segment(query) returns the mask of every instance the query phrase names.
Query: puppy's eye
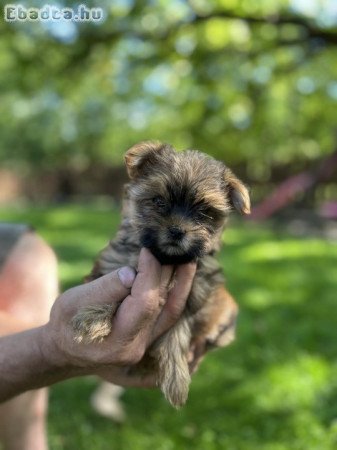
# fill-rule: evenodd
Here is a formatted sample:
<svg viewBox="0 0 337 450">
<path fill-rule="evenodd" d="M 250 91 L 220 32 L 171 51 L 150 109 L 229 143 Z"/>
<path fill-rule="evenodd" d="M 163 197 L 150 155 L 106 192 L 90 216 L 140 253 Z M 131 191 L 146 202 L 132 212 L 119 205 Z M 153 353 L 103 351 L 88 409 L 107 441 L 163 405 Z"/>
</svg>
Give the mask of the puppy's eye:
<svg viewBox="0 0 337 450">
<path fill-rule="evenodd" d="M 203 220 L 207 219 L 209 220 L 213 220 L 212 212 L 206 209 L 205 210 L 201 210 L 197 211 L 196 215 L 198 220 Z"/>
<path fill-rule="evenodd" d="M 159 196 L 157 196 L 152 199 L 152 200 L 156 207 L 161 208 L 161 209 L 166 207 L 166 203 L 163 197 Z"/>
</svg>

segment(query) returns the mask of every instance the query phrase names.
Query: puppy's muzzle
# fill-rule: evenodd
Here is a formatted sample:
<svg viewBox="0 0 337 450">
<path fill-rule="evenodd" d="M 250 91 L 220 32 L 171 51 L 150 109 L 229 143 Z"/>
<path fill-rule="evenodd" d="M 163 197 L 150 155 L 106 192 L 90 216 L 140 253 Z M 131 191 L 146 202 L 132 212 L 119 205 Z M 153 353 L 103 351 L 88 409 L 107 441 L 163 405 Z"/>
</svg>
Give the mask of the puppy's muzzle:
<svg viewBox="0 0 337 450">
<path fill-rule="evenodd" d="M 182 240 L 186 233 L 186 231 L 181 228 L 177 226 L 172 226 L 168 227 L 168 234 L 171 239 L 178 242 Z"/>
</svg>

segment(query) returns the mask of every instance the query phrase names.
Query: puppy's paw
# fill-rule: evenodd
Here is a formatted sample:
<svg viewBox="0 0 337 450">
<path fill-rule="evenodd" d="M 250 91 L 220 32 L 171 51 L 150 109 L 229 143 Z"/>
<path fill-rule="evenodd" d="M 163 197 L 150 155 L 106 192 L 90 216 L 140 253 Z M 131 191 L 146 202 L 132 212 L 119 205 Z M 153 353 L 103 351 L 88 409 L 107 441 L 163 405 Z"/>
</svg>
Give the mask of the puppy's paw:
<svg viewBox="0 0 337 450">
<path fill-rule="evenodd" d="M 158 384 L 170 404 L 176 408 L 183 407 L 187 400 L 189 391 L 189 386 L 191 379 L 187 359 L 183 354 L 179 354 L 179 349 L 176 349 L 176 355 L 168 354 L 161 354 L 159 361 L 158 374 Z"/>
<path fill-rule="evenodd" d="M 99 306 L 95 305 L 96 306 L 87 306 L 81 309 L 72 319 L 72 326 L 74 330 L 75 340 L 79 343 L 84 342 L 88 343 L 93 342 L 102 342 L 104 338 L 110 334 L 112 325 L 112 319 L 117 307 L 110 305 L 103 305 Z"/>
<path fill-rule="evenodd" d="M 189 391 L 190 377 L 187 371 L 184 375 L 180 374 L 170 381 L 166 380 L 160 387 L 166 398 L 173 407 L 178 408 L 184 406 L 187 400 Z"/>
<path fill-rule="evenodd" d="M 123 423 L 126 419 L 126 415 L 123 404 L 120 399 L 120 397 L 125 390 L 121 387 L 108 382 L 102 382 L 98 387 L 91 397 L 91 404 L 96 412 L 104 417 L 111 419 L 117 423 Z"/>
<path fill-rule="evenodd" d="M 181 319 L 178 323 L 167 332 L 154 346 L 152 350 L 152 355 L 158 362 L 158 384 L 165 396 L 172 406 L 179 408 L 185 404 L 188 398 L 189 386 L 191 380 L 189 371 L 188 358 L 189 347 L 191 338 L 191 331 L 187 320 Z"/>
</svg>

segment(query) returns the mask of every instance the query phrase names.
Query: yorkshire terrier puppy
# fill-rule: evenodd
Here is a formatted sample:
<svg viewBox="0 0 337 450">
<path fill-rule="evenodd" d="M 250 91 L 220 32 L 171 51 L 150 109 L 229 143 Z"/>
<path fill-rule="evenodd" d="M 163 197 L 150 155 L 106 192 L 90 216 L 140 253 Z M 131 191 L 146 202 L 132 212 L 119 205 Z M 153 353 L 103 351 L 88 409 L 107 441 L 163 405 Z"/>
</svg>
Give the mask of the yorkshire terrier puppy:
<svg viewBox="0 0 337 450">
<path fill-rule="evenodd" d="M 88 279 L 93 280 L 124 265 L 136 266 L 141 247 L 147 247 L 161 264 L 177 265 L 193 261 L 197 261 L 197 270 L 184 313 L 178 322 L 150 348 L 139 365 L 139 370 L 154 370 L 157 376 L 157 382 L 169 402 L 176 407 L 182 406 L 187 400 L 190 378 L 188 357 L 191 347 L 202 346 L 206 349 L 227 345 L 234 337 L 237 305 L 225 288 L 222 271 L 214 255 L 220 248 L 222 235 L 228 215 L 233 208 L 244 214 L 250 214 L 250 200 L 247 188 L 224 164 L 198 151 L 192 150 L 177 152 L 169 145 L 156 142 L 142 142 L 127 150 L 125 160 L 130 182 L 125 187 L 121 226 L 116 236 L 101 253 Z M 77 341 L 100 341 L 110 333 L 112 318 L 115 312 L 111 305 L 104 307 L 85 307 L 72 319 Z"/>
</svg>

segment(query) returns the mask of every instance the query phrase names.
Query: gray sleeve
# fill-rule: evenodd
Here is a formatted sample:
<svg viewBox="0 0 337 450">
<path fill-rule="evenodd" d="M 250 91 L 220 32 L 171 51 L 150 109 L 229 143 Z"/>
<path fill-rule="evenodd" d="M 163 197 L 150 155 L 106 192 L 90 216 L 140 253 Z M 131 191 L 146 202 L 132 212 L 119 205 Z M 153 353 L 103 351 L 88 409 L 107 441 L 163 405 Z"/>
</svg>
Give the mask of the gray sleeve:
<svg viewBox="0 0 337 450">
<path fill-rule="evenodd" d="M 32 227 L 26 224 L 8 223 L 0 222 L 0 271 L 11 250 L 14 246 L 21 236 L 27 232 L 33 231 Z"/>
</svg>

